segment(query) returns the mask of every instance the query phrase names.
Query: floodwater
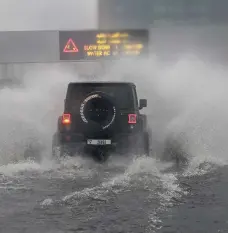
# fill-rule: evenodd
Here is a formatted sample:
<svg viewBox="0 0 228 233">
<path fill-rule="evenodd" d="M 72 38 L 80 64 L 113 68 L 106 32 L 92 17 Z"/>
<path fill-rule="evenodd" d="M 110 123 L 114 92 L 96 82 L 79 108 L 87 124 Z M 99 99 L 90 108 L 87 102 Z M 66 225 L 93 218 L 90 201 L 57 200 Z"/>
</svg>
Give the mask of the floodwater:
<svg viewBox="0 0 228 233">
<path fill-rule="evenodd" d="M 139 98 L 148 98 L 148 107 L 145 111 L 148 115 L 149 124 L 153 133 L 152 145 L 154 149 L 152 157 L 136 155 L 129 157 L 114 155 L 104 164 L 99 164 L 87 158 L 77 156 L 57 161 L 50 157 L 51 137 L 55 129 L 57 117 L 61 114 L 66 87 L 69 81 L 80 80 L 75 71 L 70 71 L 59 66 L 42 69 L 31 68 L 24 77 L 25 86 L 21 89 L 1 89 L 0 94 L 0 126 L 1 130 L 0 143 L 0 232 L 68 233 L 73 232 L 126 232 L 203 233 L 228 232 L 227 189 L 227 153 L 228 97 L 226 89 L 228 71 L 223 67 L 210 65 L 196 58 L 182 58 L 175 65 L 159 63 L 155 58 L 137 63 L 116 64 L 105 76 L 101 77 L 102 80 L 124 80 L 136 82 Z M 174 161 L 162 157 L 167 136 L 181 143 L 184 153 L 185 159 L 178 168 Z M 24 151 L 29 145 L 38 150 L 34 153 L 25 158 Z"/>
</svg>

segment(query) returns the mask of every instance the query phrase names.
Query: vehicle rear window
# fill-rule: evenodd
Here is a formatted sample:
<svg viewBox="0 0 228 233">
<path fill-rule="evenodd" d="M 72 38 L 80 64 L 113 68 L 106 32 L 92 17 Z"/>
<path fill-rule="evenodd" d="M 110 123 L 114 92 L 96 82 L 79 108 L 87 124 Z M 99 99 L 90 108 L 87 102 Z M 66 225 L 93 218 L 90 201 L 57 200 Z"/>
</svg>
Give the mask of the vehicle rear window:
<svg viewBox="0 0 228 233">
<path fill-rule="evenodd" d="M 91 93 L 96 91 L 100 91 L 105 93 L 112 97 L 118 104 L 118 107 L 122 109 L 131 108 L 135 107 L 134 106 L 134 100 L 133 95 L 132 88 L 130 85 L 124 84 L 107 84 L 95 84 L 91 85 L 85 84 L 79 85 L 81 84 L 71 84 L 73 85 L 69 85 L 68 89 L 67 98 L 66 100 L 69 107 L 72 105 L 76 106 L 80 106 L 82 102 L 85 98 L 87 96 Z"/>
</svg>

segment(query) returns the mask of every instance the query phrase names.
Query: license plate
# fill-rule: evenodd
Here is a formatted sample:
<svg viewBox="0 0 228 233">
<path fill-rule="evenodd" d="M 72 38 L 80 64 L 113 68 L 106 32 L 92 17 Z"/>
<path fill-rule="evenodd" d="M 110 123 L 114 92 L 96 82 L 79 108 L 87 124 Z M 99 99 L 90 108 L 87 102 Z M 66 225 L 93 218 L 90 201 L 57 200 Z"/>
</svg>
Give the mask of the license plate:
<svg viewBox="0 0 228 233">
<path fill-rule="evenodd" d="M 111 140 L 96 139 L 88 139 L 87 142 L 88 145 L 111 145 Z"/>
</svg>

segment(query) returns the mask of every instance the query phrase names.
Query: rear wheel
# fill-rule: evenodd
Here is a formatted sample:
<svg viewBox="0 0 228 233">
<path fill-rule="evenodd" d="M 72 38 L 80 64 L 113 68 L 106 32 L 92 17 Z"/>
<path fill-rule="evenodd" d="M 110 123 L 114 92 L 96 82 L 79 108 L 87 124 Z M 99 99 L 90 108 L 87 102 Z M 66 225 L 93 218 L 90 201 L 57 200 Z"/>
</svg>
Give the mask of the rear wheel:
<svg viewBox="0 0 228 233">
<path fill-rule="evenodd" d="M 133 153 L 137 153 L 135 154 L 142 156 L 140 155 L 144 155 L 149 156 L 150 154 L 150 140 L 149 133 L 147 132 L 143 132 L 138 135 L 137 136 L 135 141 L 133 142 L 131 142 L 130 149 Z"/>
<path fill-rule="evenodd" d="M 151 155 L 150 154 L 150 136 L 148 132 L 144 132 L 143 135 L 143 153 L 147 156 Z"/>
<path fill-rule="evenodd" d="M 62 144 L 62 145 L 60 144 L 58 145 L 56 145 L 52 146 L 52 157 L 57 158 L 68 156 L 73 156 L 74 152 L 73 154 L 72 148 L 71 148 L 66 145 Z"/>
<path fill-rule="evenodd" d="M 62 146 L 53 146 L 52 149 L 52 156 L 53 158 L 57 158 L 62 157 L 64 153 L 63 152 Z"/>
<path fill-rule="evenodd" d="M 55 158 L 62 157 L 63 155 L 63 149 L 59 142 L 58 137 L 56 132 L 53 136 L 52 141 L 52 157 Z"/>
</svg>

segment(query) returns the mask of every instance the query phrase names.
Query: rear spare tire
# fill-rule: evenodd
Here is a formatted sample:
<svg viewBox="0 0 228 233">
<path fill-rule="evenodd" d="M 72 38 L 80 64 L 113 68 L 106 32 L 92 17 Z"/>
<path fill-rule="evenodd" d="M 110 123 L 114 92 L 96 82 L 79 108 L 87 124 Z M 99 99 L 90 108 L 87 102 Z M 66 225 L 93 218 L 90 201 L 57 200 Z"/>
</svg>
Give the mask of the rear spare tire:
<svg viewBox="0 0 228 233">
<path fill-rule="evenodd" d="M 82 121 L 86 124 L 90 125 L 91 124 L 95 125 L 94 124 L 98 125 L 101 130 L 104 130 L 108 128 L 114 123 L 116 116 L 116 107 L 111 97 L 104 93 L 100 92 L 95 92 L 90 94 L 85 98 L 81 104 L 80 109 L 80 114 Z"/>
</svg>

